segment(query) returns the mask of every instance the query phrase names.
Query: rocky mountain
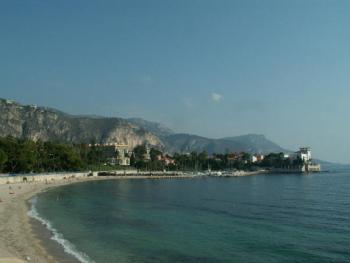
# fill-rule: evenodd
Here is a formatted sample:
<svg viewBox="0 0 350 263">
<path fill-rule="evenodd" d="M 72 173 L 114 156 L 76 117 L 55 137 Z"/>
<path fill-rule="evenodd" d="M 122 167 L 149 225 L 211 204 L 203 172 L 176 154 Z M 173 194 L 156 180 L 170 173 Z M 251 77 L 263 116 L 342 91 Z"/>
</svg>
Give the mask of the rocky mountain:
<svg viewBox="0 0 350 263">
<path fill-rule="evenodd" d="M 158 136 L 162 136 L 162 137 L 174 134 L 174 132 L 170 129 L 164 125 L 156 122 L 147 121 L 143 119 L 139 118 L 130 118 L 126 120 L 133 124 L 141 127 L 149 131 Z"/>
<path fill-rule="evenodd" d="M 77 116 L 70 115 L 53 109 L 43 107 L 31 106 L 24 106 L 8 100 L 0 99 L 0 136 L 6 136 L 10 135 L 19 138 L 29 138 L 35 140 L 47 140 L 62 141 L 78 143 L 88 143 L 93 140 L 99 143 L 128 143 L 131 148 L 144 143 L 161 148 L 165 148 L 159 137 L 139 126 L 135 125 L 128 121 L 120 118 L 105 118 Z"/>
<path fill-rule="evenodd" d="M 177 152 L 206 151 L 209 153 L 222 153 L 228 151 L 244 151 L 252 153 L 261 153 L 286 151 L 276 144 L 264 137 L 266 136 L 252 134 L 248 135 L 218 139 L 207 138 L 195 135 L 185 134 L 176 134 L 171 130 L 161 124 L 137 118 L 128 119 L 116 118 L 110 118 L 95 116 L 73 115 L 67 114 L 58 110 L 45 107 L 23 105 L 4 99 L 0 99 L 0 136 L 2 137 L 10 135 L 19 138 L 29 138 L 35 140 L 51 140 L 64 142 L 83 143 L 88 143 L 93 140 L 98 143 L 119 143 L 128 144 L 131 149 L 136 146 L 144 143 L 161 149 L 171 153 Z"/>
</svg>

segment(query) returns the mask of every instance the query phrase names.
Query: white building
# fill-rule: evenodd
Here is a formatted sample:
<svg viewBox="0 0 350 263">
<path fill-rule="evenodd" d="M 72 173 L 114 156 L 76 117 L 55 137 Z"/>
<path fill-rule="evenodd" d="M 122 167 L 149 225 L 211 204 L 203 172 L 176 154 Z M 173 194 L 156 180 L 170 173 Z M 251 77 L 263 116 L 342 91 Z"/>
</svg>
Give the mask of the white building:
<svg viewBox="0 0 350 263">
<path fill-rule="evenodd" d="M 251 156 L 251 160 L 249 160 L 253 163 L 260 162 L 264 159 L 264 155 L 260 154 L 255 154 Z"/>
<path fill-rule="evenodd" d="M 115 149 L 117 153 L 117 164 L 123 166 L 129 166 L 130 164 L 130 157 L 131 153 L 130 153 L 128 144 L 115 144 Z"/>
<path fill-rule="evenodd" d="M 256 163 L 258 159 L 256 159 L 258 158 L 254 155 L 251 156 L 251 161 L 252 163 Z"/>
<path fill-rule="evenodd" d="M 300 158 L 306 163 L 310 162 L 312 158 L 311 157 L 311 148 L 309 147 L 301 147 L 299 151 L 297 153 Z"/>
<path fill-rule="evenodd" d="M 284 159 L 286 159 L 295 160 L 299 158 L 305 162 L 303 163 L 307 163 L 311 162 L 312 157 L 311 156 L 311 148 L 309 147 L 301 147 L 297 152 L 289 154 L 284 153 Z"/>
</svg>

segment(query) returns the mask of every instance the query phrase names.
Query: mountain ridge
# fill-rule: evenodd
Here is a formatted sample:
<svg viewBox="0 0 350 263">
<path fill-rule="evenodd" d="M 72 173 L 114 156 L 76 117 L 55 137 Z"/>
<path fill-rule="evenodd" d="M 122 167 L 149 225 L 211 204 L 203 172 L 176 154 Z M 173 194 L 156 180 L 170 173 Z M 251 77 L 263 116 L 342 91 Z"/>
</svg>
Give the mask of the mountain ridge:
<svg viewBox="0 0 350 263">
<path fill-rule="evenodd" d="M 206 151 L 210 154 L 215 153 L 221 153 L 233 151 L 237 152 L 260 153 L 266 154 L 272 152 L 287 152 L 288 150 L 283 149 L 283 148 L 269 140 L 263 135 L 255 134 L 242 135 L 233 137 L 229 137 L 216 139 L 208 138 L 196 135 L 183 133 L 179 134 L 168 135 L 165 139 L 165 144 L 170 152 L 181 152 L 202 151 Z"/>
<path fill-rule="evenodd" d="M 19 138 L 23 138 L 46 141 L 50 140 L 74 143 L 88 143 L 92 141 L 100 143 L 119 143 L 128 144 L 131 149 L 137 145 L 145 144 L 155 147 L 170 153 L 180 152 L 183 153 L 194 151 L 206 151 L 210 154 L 215 153 L 221 153 L 229 151 L 245 151 L 251 153 L 281 152 L 282 151 L 287 151 L 275 143 L 267 139 L 264 135 L 258 134 L 251 134 L 214 139 L 192 134 L 182 133 L 176 133 L 167 127 L 160 123 L 149 121 L 139 118 L 131 118 L 127 119 L 115 117 L 106 117 L 83 115 L 72 115 L 56 109 L 48 107 L 42 107 L 34 105 L 23 105 L 16 102 L 0 98 L 0 136 L 4 137 L 10 135 Z"/>
</svg>

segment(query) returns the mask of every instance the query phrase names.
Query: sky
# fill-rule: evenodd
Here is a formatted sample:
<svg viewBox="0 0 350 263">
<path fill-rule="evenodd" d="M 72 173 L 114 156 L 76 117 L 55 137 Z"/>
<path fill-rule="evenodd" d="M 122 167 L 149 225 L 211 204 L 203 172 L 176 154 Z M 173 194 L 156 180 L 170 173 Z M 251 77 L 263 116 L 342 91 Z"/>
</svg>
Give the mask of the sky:
<svg viewBox="0 0 350 263">
<path fill-rule="evenodd" d="M 0 5 L 0 97 L 17 101 L 21 103 L 53 107 L 72 114 L 89 114 L 119 117 L 138 117 L 163 123 L 177 132 L 191 133 L 214 138 L 252 133 L 263 134 L 273 141 L 288 149 L 295 150 L 300 146 L 311 146 L 315 157 L 331 161 L 350 163 L 350 124 L 349 120 L 350 104 L 350 0 L 274 0 L 235 0 L 149 0 L 101 1 L 1 0 Z"/>
</svg>

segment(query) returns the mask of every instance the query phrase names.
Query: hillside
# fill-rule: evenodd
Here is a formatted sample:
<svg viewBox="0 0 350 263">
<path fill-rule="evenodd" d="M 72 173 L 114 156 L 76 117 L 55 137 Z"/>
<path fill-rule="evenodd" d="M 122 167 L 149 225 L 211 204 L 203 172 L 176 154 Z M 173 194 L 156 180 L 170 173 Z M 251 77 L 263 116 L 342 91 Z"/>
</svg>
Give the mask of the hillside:
<svg viewBox="0 0 350 263">
<path fill-rule="evenodd" d="M 52 109 L 48 108 L 33 106 L 24 106 L 17 103 L 2 99 L 0 99 L 0 136 L 4 137 L 10 135 L 19 138 L 27 138 L 35 140 L 41 140 L 45 141 L 49 140 L 65 142 L 81 143 L 88 143 L 93 140 L 99 143 L 128 143 L 131 148 L 137 145 L 144 143 L 163 148 L 163 143 L 157 136 L 139 126 L 134 125 L 126 120 L 119 118 L 98 118 L 74 116 Z"/>
<path fill-rule="evenodd" d="M 177 134 L 168 128 L 161 124 L 137 118 L 126 119 L 120 118 L 108 118 L 96 116 L 72 115 L 65 113 L 55 109 L 30 105 L 24 105 L 4 99 L 0 99 L 0 136 L 2 137 L 10 135 L 19 138 L 26 138 L 45 141 L 49 140 L 62 142 L 83 143 L 88 143 L 92 141 L 100 143 L 118 143 L 129 144 L 130 149 L 140 144 L 147 144 L 161 149 L 171 153 L 177 152 L 206 151 L 209 153 L 222 153 L 228 151 L 243 151 L 254 153 L 280 152 L 285 150 L 262 135 L 253 134 L 219 139 L 214 139 L 188 134 Z"/>
<path fill-rule="evenodd" d="M 171 152 L 183 152 L 202 151 L 206 151 L 210 154 L 215 153 L 222 153 L 232 151 L 238 152 L 242 151 L 252 153 L 258 153 L 281 152 L 286 150 L 269 140 L 265 136 L 253 134 L 234 137 L 225 138 L 221 139 L 213 139 L 187 134 L 174 134 L 163 138 L 167 149 Z"/>
</svg>

